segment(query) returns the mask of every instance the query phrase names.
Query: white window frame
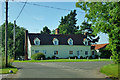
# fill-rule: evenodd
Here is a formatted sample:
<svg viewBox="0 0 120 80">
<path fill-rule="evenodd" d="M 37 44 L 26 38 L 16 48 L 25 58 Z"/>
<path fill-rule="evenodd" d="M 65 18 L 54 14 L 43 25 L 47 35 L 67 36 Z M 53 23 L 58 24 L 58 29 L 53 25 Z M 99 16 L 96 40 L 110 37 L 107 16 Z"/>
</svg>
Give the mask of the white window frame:
<svg viewBox="0 0 120 80">
<path fill-rule="evenodd" d="M 73 45 L 73 41 L 70 37 L 68 40 L 68 43 L 69 45 Z"/>
<path fill-rule="evenodd" d="M 34 44 L 36 45 L 40 45 L 40 39 L 36 38 L 34 40 Z M 38 44 L 35 43 L 38 42 Z"/>
<path fill-rule="evenodd" d="M 55 45 L 59 45 L 59 40 L 56 38 L 53 39 L 53 44 Z M 56 43 L 55 44 L 55 42 L 56 42 Z"/>
<path fill-rule="evenodd" d="M 88 45 L 88 40 L 86 38 L 83 43 L 85 44 L 83 45 Z"/>
</svg>

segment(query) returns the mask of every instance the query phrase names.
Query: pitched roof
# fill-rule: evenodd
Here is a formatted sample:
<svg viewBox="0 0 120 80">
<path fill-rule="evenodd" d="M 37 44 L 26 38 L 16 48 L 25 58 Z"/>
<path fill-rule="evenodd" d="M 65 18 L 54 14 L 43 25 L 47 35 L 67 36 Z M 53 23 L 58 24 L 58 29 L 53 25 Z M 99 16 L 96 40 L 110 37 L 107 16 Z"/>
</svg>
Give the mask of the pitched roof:
<svg viewBox="0 0 120 80">
<path fill-rule="evenodd" d="M 107 44 L 94 44 L 90 46 L 94 46 L 95 48 L 95 50 L 102 49 L 100 48 L 104 48 L 110 43 L 105 43 Z"/>
<path fill-rule="evenodd" d="M 69 45 L 67 41 L 69 40 L 67 39 L 71 38 L 73 41 L 73 45 L 84 45 L 83 42 L 83 41 L 85 37 L 84 35 L 80 34 L 56 34 L 58 35 L 52 34 L 47 34 L 33 33 L 28 33 L 28 36 L 30 40 L 31 45 L 35 45 L 34 42 L 35 37 L 36 38 L 40 39 L 40 44 L 43 45 L 53 45 L 53 39 L 56 38 L 59 40 L 59 45 Z"/>
</svg>

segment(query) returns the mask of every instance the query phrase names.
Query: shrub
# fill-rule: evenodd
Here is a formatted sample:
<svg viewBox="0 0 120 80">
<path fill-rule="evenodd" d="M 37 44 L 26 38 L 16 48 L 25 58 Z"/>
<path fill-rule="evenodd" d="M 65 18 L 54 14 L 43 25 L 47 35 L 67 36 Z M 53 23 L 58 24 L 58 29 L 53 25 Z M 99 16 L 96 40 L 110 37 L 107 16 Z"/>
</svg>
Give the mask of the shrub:
<svg viewBox="0 0 120 80">
<path fill-rule="evenodd" d="M 81 55 L 80 59 L 84 59 L 83 55 L 82 57 Z"/>
<path fill-rule="evenodd" d="M 89 59 L 93 59 L 92 54 L 90 57 L 89 55 Z"/>
<path fill-rule="evenodd" d="M 49 57 L 47 57 L 47 59 L 52 59 Z"/>
<path fill-rule="evenodd" d="M 34 60 L 41 60 L 41 58 L 45 59 L 45 55 L 42 53 L 36 53 L 34 54 L 30 57 Z"/>
<path fill-rule="evenodd" d="M 95 55 L 95 59 L 98 59 L 99 56 L 97 55 Z"/>
<path fill-rule="evenodd" d="M 53 54 L 52 59 L 55 59 L 56 56 L 54 55 Z"/>
</svg>

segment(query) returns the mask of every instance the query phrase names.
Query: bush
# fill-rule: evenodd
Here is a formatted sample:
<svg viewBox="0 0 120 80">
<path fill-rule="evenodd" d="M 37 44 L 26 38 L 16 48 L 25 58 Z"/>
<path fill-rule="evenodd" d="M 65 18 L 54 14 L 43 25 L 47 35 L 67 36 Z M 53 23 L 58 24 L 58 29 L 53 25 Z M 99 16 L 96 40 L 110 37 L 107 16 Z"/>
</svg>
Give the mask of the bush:
<svg viewBox="0 0 120 80">
<path fill-rule="evenodd" d="M 99 56 L 97 55 L 95 55 L 95 59 L 98 59 Z"/>
<path fill-rule="evenodd" d="M 81 59 L 85 59 L 82 55 L 80 58 Z"/>
<path fill-rule="evenodd" d="M 52 59 L 55 59 L 56 56 L 55 57 L 53 54 Z"/>
<path fill-rule="evenodd" d="M 34 54 L 30 57 L 34 60 L 41 60 L 41 58 L 45 59 L 45 55 L 42 53 L 36 53 Z"/>
<path fill-rule="evenodd" d="M 93 59 L 92 54 L 90 57 L 89 55 L 89 59 Z"/>
<path fill-rule="evenodd" d="M 52 59 L 49 57 L 47 57 L 47 59 Z"/>
</svg>

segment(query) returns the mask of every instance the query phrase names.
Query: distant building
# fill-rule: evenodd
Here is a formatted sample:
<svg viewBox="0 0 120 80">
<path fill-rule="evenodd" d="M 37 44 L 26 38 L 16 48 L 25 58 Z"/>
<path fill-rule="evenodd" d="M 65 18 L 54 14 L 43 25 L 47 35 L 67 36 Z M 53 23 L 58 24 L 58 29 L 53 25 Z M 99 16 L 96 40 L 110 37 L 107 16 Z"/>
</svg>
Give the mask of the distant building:
<svg viewBox="0 0 120 80">
<path fill-rule="evenodd" d="M 98 50 L 105 48 L 109 43 L 104 43 L 106 44 L 94 44 L 90 46 L 94 47 L 95 52 L 94 50 L 95 53 L 96 51 L 96 54 L 100 55 L 102 53 Z"/>
</svg>

